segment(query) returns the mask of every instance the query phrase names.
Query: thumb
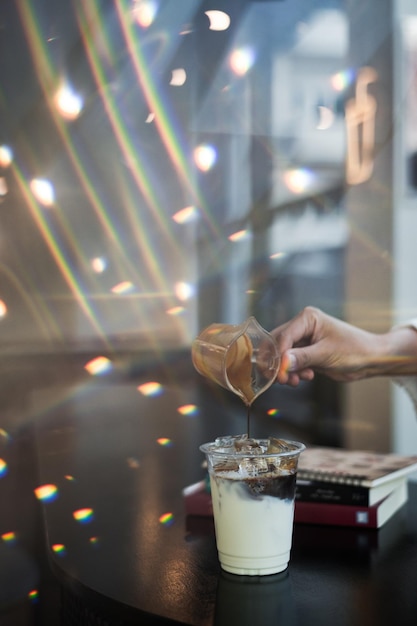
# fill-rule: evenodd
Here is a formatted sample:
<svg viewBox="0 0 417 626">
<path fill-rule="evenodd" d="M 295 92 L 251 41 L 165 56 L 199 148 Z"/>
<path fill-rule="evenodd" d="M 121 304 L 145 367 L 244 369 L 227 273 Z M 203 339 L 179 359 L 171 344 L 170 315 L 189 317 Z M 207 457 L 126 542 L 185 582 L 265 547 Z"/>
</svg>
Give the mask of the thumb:
<svg viewBox="0 0 417 626">
<path fill-rule="evenodd" d="M 314 366 L 314 360 L 313 347 L 309 345 L 308 347 L 296 348 L 287 351 L 285 357 L 286 355 L 286 364 L 288 372 L 297 372 Z"/>
</svg>

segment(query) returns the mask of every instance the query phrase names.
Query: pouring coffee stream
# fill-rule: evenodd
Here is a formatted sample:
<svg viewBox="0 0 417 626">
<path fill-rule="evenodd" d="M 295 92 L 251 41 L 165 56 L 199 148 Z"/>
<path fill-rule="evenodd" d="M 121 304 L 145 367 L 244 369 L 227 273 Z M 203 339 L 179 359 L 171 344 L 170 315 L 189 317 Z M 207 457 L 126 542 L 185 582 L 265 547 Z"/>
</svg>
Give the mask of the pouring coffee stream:
<svg viewBox="0 0 417 626">
<path fill-rule="evenodd" d="M 213 324 L 204 329 L 192 343 L 192 358 L 194 366 L 199 373 L 239 396 L 247 407 L 247 433 L 250 437 L 250 413 L 253 402 L 272 385 L 276 377 L 280 361 L 277 346 L 272 336 L 252 316 L 240 325 Z"/>
</svg>

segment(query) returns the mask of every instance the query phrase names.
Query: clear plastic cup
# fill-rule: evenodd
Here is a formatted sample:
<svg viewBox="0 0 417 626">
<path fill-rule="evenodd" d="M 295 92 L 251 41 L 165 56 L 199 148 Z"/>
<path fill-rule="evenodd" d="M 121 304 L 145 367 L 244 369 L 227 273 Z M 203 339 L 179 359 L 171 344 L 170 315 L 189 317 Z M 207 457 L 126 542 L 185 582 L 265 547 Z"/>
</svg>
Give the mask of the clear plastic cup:
<svg viewBox="0 0 417 626">
<path fill-rule="evenodd" d="M 271 438 L 266 440 L 225 437 L 203 445 L 199 448 L 206 455 L 209 473 L 218 554 L 221 566 L 225 571 L 235 574 L 254 576 L 275 574 L 284 571 L 289 563 L 293 529 L 295 486 L 299 455 L 306 448 L 302 443 Z M 244 443 L 236 448 L 236 441 Z"/>
<path fill-rule="evenodd" d="M 280 357 L 276 343 L 272 336 L 260 325 L 253 316 L 240 325 L 212 324 L 202 331 L 192 344 L 192 359 L 195 367 L 199 373 L 238 395 L 249 406 L 258 396 L 269 388 L 275 381 L 280 362 Z"/>
</svg>

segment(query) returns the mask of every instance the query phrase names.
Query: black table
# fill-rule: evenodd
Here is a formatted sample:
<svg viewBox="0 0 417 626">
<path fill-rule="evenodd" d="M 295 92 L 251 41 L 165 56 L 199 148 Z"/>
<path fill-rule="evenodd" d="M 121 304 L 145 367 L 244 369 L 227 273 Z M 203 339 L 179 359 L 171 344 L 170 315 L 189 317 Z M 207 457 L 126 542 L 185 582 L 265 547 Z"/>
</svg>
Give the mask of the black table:
<svg viewBox="0 0 417 626">
<path fill-rule="evenodd" d="M 95 381 L 85 382 L 49 397 L 47 393 L 36 398 L 39 405 L 36 433 L 40 483 L 57 485 L 57 498 L 43 502 L 45 529 L 52 567 L 63 588 L 63 624 L 145 624 L 177 622 L 196 626 L 245 624 L 274 625 L 391 626 L 397 622 L 404 626 L 417 624 L 417 484 L 410 484 L 409 503 L 379 531 L 299 525 L 295 527 L 291 565 L 285 574 L 253 580 L 222 573 L 217 558 L 212 521 L 185 517 L 181 489 L 206 475 L 198 445 L 219 435 L 245 431 L 245 409 L 225 408 L 189 380 L 180 385 L 165 380 L 160 395 L 144 395 L 136 388 L 142 381 L 105 385 Z M 282 436 L 294 436 L 278 424 L 258 422 L 254 429 L 276 428 Z M 74 511 L 84 511 L 84 520 L 74 519 Z"/>
</svg>

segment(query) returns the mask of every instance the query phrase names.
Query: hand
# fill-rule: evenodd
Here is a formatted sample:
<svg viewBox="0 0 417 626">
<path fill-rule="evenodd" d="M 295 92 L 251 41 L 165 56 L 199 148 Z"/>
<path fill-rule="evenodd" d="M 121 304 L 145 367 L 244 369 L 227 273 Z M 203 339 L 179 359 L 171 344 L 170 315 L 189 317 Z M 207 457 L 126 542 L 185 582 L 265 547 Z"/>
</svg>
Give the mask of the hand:
<svg viewBox="0 0 417 626">
<path fill-rule="evenodd" d="M 337 381 L 351 381 L 383 373 L 384 355 L 389 353 L 389 334 L 379 335 L 365 331 L 328 315 L 313 307 L 306 307 L 303 311 L 290 321 L 274 329 L 271 333 L 277 343 L 282 358 L 277 378 L 278 382 L 295 386 L 302 380 L 313 380 L 315 372 L 322 373 Z"/>
</svg>

